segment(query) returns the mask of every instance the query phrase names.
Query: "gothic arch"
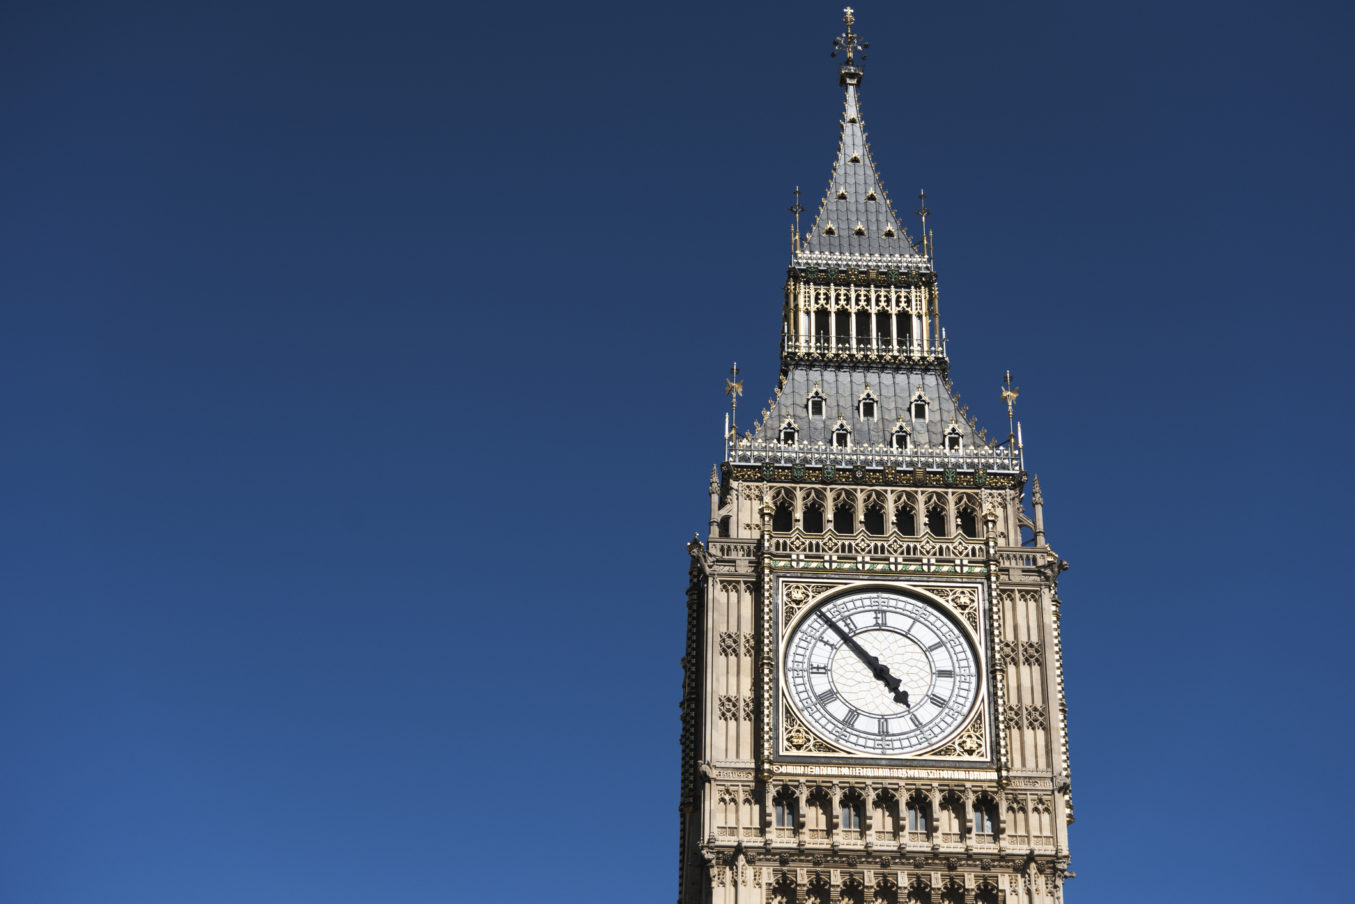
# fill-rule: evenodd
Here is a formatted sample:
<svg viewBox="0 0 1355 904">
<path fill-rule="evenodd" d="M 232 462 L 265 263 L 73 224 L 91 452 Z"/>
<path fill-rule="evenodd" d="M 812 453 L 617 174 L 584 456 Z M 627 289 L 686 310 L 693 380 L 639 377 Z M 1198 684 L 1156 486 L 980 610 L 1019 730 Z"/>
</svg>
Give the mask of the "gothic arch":
<svg viewBox="0 0 1355 904">
<path fill-rule="evenodd" d="M 844 904 L 865 904 L 865 889 L 863 883 L 854 877 L 849 877 L 842 882 L 840 893 L 840 901 Z"/>
<path fill-rule="evenodd" d="M 909 795 L 906 802 L 907 818 L 907 826 L 911 839 L 920 840 L 929 837 L 933 829 L 933 823 L 931 802 L 925 793 L 918 791 Z"/>
<path fill-rule="evenodd" d="M 826 525 L 827 501 L 823 490 L 815 488 L 806 491 L 803 495 L 801 525 L 805 533 L 814 534 L 822 534 Z"/>
<path fill-rule="evenodd" d="M 1001 810 L 997 801 L 989 792 L 981 792 L 974 796 L 973 805 L 973 831 L 977 840 L 993 841 L 1001 830 L 999 816 Z"/>
<path fill-rule="evenodd" d="M 874 827 L 877 838 L 893 840 L 898 838 L 901 827 L 900 818 L 899 798 L 895 793 L 887 789 L 882 789 L 874 797 L 872 802 L 875 810 L 875 816 Z"/>
<path fill-rule="evenodd" d="M 965 811 L 965 802 L 963 796 L 954 790 L 947 790 L 940 796 L 940 812 L 938 816 L 938 829 L 941 833 L 944 841 L 958 842 L 965 829 L 966 816 Z"/>
<path fill-rule="evenodd" d="M 866 819 L 866 806 L 864 796 L 856 788 L 850 788 L 840 795 L 839 823 L 843 832 L 852 836 L 859 837 L 864 830 Z"/>
<path fill-rule="evenodd" d="M 886 494 L 878 490 L 871 490 L 866 493 L 863 500 L 861 520 L 863 527 L 867 534 L 874 536 L 883 536 L 887 531 L 888 505 Z"/>
<path fill-rule="evenodd" d="M 876 882 L 873 892 L 872 904 L 898 904 L 898 887 L 893 881 L 886 877 Z"/>
<path fill-rule="evenodd" d="M 810 840 L 828 838 L 832 821 L 832 797 L 828 789 L 816 785 L 805 797 L 805 826 Z"/>
<path fill-rule="evenodd" d="M 771 892 L 771 904 L 797 904 L 797 888 L 795 880 L 790 876 L 783 872 L 772 885 Z"/>
</svg>

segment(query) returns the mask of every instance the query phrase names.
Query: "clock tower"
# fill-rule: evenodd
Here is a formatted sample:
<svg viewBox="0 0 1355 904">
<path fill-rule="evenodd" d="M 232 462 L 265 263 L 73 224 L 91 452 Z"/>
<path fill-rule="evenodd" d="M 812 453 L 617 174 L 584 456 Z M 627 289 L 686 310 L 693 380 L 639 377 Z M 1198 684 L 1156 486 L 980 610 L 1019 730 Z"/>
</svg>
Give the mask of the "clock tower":
<svg viewBox="0 0 1355 904">
<path fill-rule="evenodd" d="M 784 286 L 779 380 L 751 430 L 728 425 L 723 461 L 711 474 L 709 537 L 691 541 L 682 706 L 679 904 L 930 902 L 953 904 L 1057 904 L 1068 876 L 1068 825 L 1072 820 L 1059 623 L 1058 577 L 1066 566 L 1046 543 L 1039 482 L 1026 471 L 1010 375 L 1002 387 L 1009 430 L 991 439 L 969 414 L 950 378 L 925 202 L 916 240 L 906 231 L 880 181 L 865 135 L 859 95 L 864 57 L 850 7 L 835 45 L 844 100 L 837 160 L 809 232 L 796 235 Z M 736 405 L 743 385 L 736 368 L 726 387 Z"/>
</svg>

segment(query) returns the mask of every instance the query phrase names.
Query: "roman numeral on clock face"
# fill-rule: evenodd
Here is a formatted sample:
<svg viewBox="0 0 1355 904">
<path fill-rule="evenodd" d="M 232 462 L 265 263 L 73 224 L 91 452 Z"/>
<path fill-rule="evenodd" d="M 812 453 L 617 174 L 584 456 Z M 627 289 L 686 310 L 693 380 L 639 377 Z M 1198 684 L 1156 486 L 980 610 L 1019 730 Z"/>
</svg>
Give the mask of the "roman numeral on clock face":
<svg viewBox="0 0 1355 904">
<path fill-rule="evenodd" d="M 953 678 L 955 673 L 953 669 L 941 669 L 936 672 L 937 677 L 942 678 Z"/>
<path fill-rule="evenodd" d="M 881 735 L 888 735 L 888 720 L 884 719 L 878 719 L 878 733 Z"/>
<path fill-rule="evenodd" d="M 944 709 L 948 701 L 935 694 L 931 694 L 928 699 L 937 706 Z"/>
<path fill-rule="evenodd" d="M 817 699 L 820 704 L 825 705 L 838 698 L 837 690 L 829 689 L 817 695 Z"/>
<path fill-rule="evenodd" d="M 859 715 L 858 711 L 854 710 L 850 710 L 846 716 L 842 720 L 843 724 L 849 727 L 853 727 L 858 719 Z"/>
</svg>

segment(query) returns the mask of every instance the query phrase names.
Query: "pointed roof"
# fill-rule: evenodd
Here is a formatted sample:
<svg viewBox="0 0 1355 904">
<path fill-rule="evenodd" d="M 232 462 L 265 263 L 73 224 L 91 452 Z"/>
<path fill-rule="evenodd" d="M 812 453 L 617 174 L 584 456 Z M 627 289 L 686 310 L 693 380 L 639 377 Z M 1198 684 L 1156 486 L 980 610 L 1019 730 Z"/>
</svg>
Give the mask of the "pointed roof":
<svg viewBox="0 0 1355 904">
<path fill-rule="evenodd" d="M 809 235 L 802 246 L 802 253 L 912 257 L 918 256 L 885 193 L 868 147 L 857 95 L 859 75 L 854 73 L 855 77 L 844 77 L 846 91 L 839 147 L 830 182 Z"/>
<path fill-rule="evenodd" d="M 842 257 L 844 264 L 879 263 L 916 269 L 930 269 L 926 255 L 914 247 L 884 191 L 867 141 L 861 114 L 858 93 L 863 73 L 857 58 L 863 63 L 868 47 L 853 30 L 855 19 L 852 8 L 844 8 L 845 33 L 835 39 L 833 57 L 843 55 L 844 59 L 839 68 L 839 84 L 846 90 L 838 151 L 830 182 L 809 234 L 797 245 L 795 253 L 796 264 L 827 263 L 831 268 L 835 258 Z"/>
</svg>

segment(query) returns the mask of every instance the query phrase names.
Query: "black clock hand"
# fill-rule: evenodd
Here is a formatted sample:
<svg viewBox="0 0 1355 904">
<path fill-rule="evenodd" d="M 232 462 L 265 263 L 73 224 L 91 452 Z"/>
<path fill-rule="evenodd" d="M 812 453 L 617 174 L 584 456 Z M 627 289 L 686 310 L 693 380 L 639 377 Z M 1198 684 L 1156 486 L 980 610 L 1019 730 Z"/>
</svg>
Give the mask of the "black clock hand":
<svg viewBox="0 0 1355 904">
<path fill-rule="evenodd" d="M 818 614 L 871 671 L 874 677 L 881 682 L 891 691 L 894 701 L 906 707 L 910 706 L 908 692 L 901 689 L 901 681 L 890 673 L 887 667 L 871 654 L 857 641 L 821 610 Z"/>
</svg>

